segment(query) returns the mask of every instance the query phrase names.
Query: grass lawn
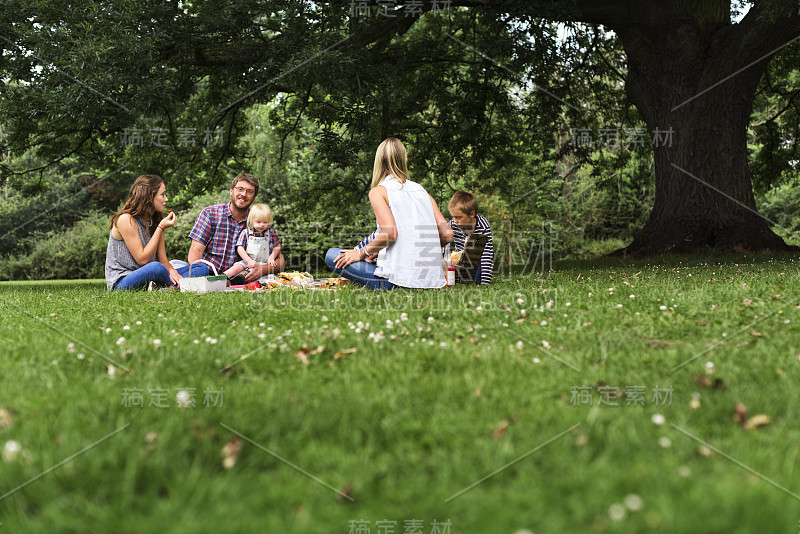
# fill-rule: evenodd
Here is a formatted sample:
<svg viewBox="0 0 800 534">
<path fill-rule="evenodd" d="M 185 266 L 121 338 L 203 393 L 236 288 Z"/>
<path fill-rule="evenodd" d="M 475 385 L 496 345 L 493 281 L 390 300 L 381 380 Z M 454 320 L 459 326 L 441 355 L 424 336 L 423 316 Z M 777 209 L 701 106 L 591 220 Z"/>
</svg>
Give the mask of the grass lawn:
<svg viewBox="0 0 800 534">
<path fill-rule="evenodd" d="M 377 294 L 355 289 L 326 292 L 281 291 L 262 294 L 109 293 L 98 283 L 0 283 L 5 319 L 0 325 L 0 448 L 0 533 L 165 533 L 226 532 L 366 533 L 735 532 L 797 532 L 800 515 L 800 418 L 800 286 L 797 262 L 791 257 L 741 257 L 557 263 L 550 277 L 500 277 L 491 287 Z"/>
</svg>

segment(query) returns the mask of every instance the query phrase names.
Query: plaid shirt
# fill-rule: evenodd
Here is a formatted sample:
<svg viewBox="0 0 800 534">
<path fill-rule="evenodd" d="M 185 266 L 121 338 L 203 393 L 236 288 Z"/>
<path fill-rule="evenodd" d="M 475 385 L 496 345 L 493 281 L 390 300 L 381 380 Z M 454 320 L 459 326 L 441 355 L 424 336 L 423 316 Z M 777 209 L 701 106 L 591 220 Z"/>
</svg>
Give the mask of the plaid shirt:
<svg viewBox="0 0 800 534">
<path fill-rule="evenodd" d="M 240 233 L 236 243 L 237 247 L 241 246 L 247 249 L 247 242 L 249 237 L 269 237 L 268 243 L 269 249 L 269 254 L 280 243 L 275 229 L 271 227 L 263 232 L 259 232 L 254 229 L 247 228 Z"/>
<path fill-rule="evenodd" d="M 236 221 L 230 209 L 229 204 L 221 204 L 207 207 L 202 210 L 189 234 L 189 238 L 198 242 L 205 246 L 202 258 L 212 263 L 221 272 L 233 266 L 237 259 L 236 242 L 242 229 L 246 229 L 246 218 L 240 222 Z"/>
</svg>

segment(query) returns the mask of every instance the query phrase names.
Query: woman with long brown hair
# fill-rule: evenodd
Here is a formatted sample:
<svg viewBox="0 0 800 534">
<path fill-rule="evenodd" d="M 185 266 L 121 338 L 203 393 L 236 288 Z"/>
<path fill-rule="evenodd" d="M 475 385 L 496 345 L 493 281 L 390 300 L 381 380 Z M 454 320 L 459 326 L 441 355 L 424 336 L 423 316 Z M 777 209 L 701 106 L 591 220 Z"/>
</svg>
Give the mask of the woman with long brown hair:
<svg viewBox="0 0 800 534">
<path fill-rule="evenodd" d="M 176 286 L 179 279 L 186 275 L 189 270 L 188 266 L 177 270 L 168 262 L 164 242 L 164 232 L 175 224 L 177 218 L 171 211 L 165 219 L 163 215 L 168 200 L 163 179 L 159 176 L 147 174 L 138 176 L 131 187 L 123 208 L 112 217 L 109 229 L 110 233 L 105 266 L 105 276 L 108 290 L 121 290 L 144 289 L 152 282 L 163 287 Z M 192 274 L 196 276 L 208 275 L 208 267 L 198 265 L 193 268 Z"/>
</svg>

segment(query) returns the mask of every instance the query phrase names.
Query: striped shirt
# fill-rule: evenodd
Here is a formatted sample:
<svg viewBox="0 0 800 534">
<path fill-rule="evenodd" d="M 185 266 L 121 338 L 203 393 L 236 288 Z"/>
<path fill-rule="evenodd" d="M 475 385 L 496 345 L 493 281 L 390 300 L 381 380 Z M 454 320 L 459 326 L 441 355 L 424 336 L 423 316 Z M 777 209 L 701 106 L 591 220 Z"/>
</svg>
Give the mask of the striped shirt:
<svg viewBox="0 0 800 534">
<path fill-rule="evenodd" d="M 360 250 L 360 249 L 365 247 L 374 240 L 379 232 L 380 229 L 378 228 L 369 236 L 365 238 L 355 246 L 354 250 Z"/>
<path fill-rule="evenodd" d="M 220 204 L 204 208 L 199 215 L 189 235 L 190 239 L 197 241 L 206 247 L 201 258 L 210 262 L 221 272 L 230 268 L 237 260 L 236 244 L 240 231 L 246 228 L 246 218 L 239 222 L 236 221 L 230 209 L 229 204 Z"/>
<path fill-rule="evenodd" d="M 477 215 L 475 227 L 473 233 L 480 234 L 488 236 L 488 240 L 484 249 L 480 262 L 481 275 L 480 280 L 480 284 L 490 284 L 493 275 L 494 257 L 493 244 L 489 222 L 483 216 Z M 453 230 L 454 234 L 453 242 L 456 251 L 464 250 L 467 234 L 451 219 L 448 223 Z"/>
</svg>

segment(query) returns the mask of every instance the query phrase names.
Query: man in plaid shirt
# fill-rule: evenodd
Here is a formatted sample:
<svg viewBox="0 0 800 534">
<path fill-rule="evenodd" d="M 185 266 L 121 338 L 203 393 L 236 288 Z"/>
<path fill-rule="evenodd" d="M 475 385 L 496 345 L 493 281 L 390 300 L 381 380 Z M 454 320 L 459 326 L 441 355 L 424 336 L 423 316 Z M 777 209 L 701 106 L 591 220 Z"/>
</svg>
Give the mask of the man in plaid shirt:
<svg viewBox="0 0 800 534">
<path fill-rule="evenodd" d="M 201 211 L 189 235 L 192 240 L 188 259 L 190 264 L 200 259 L 208 260 L 216 267 L 218 272 L 222 272 L 233 266 L 237 259 L 236 244 L 240 232 L 246 228 L 246 221 L 250 206 L 254 201 L 259 189 L 258 181 L 251 174 L 239 174 L 233 180 L 230 191 L 231 202 L 207 207 Z M 255 280 L 266 274 L 268 269 L 272 272 L 281 272 L 285 265 L 282 253 L 277 259 L 277 268 L 273 269 L 266 265 L 260 265 L 250 271 L 246 278 L 247 282 Z"/>
</svg>

